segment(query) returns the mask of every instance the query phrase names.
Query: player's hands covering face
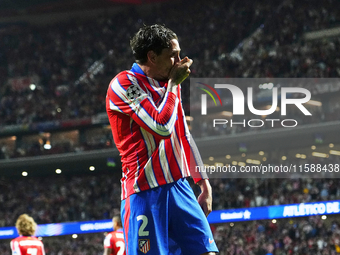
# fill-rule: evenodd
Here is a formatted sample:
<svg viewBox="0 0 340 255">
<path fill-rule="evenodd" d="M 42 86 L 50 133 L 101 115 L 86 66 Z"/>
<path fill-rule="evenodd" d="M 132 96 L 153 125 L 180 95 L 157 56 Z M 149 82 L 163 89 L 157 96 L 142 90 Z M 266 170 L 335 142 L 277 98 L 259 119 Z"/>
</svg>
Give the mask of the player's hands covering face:
<svg viewBox="0 0 340 255">
<path fill-rule="evenodd" d="M 187 57 L 185 57 L 179 62 L 175 63 L 170 72 L 169 79 L 171 79 L 175 84 L 179 84 L 183 82 L 189 75 L 191 71 L 189 69 L 193 62 L 193 60 L 192 60 Z"/>
</svg>

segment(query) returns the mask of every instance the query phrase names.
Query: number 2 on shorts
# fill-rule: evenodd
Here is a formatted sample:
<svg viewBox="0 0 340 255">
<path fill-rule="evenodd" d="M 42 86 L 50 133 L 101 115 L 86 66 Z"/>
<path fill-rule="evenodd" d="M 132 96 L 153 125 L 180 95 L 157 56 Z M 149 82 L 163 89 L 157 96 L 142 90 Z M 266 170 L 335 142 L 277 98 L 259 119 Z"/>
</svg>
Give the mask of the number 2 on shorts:
<svg viewBox="0 0 340 255">
<path fill-rule="evenodd" d="M 141 215 L 137 216 L 137 221 L 143 220 L 142 221 L 142 223 L 140 227 L 139 228 L 138 235 L 141 236 L 147 236 L 149 235 L 149 231 L 145 231 L 145 229 L 148 223 L 148 218 L 144 215 Z"/>
</svg>

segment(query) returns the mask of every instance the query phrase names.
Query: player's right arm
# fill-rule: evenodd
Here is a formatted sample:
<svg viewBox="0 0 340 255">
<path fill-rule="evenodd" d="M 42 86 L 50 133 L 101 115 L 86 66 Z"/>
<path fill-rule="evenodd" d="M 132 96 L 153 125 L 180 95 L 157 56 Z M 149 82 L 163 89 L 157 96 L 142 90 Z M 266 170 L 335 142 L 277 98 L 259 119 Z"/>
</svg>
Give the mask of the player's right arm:
<svg viewBox="0 0 340 255">
<path fill-rule="evenodd" d="M 136 76 L 131 72 L 124 72 L 118 75 L 110 84 L 107 95 L 108 97 L 108 102 L 107 107 L 111 110 L 118 111 L 128 115 L 140 126 L 157 137 L 161 139 L 169 138 L 174 128 L 177 116 L 178 105 L 180 102 L 178 95 L 178 84 L 182 82 L 190 73 L 190 67 L 192 60 L 185 58 L 180 62 L 175 64 L 170 73 L 167 90 L 160 105 L 157 107 L 150 96 L 142 89 L 143 85 L 141 81 L 137 80 Z M 109 117 L 111 113 L 108 111 Z"/>
<path fill-rule="evenodd" d="M 139 83 L 139 82 L 132 72 L 126 72 L 118 75 L 110 84 L 107 95 L 108 95 L 108 102 L 107 107 L 111 110 L 117 111 L 128 115 L 140 126 L 160 139 L 169 138 L 174 128 L 177 114 L 177 108 L 179 100 L 176 94 L 170 89 L 167 90 L 161 103 L 158 107 L 154 104 L 153 99 L 143 90 L 140 88 L 144 85 Z M 108 111 L 108 115 L 113 114 Z"/>
</svg>

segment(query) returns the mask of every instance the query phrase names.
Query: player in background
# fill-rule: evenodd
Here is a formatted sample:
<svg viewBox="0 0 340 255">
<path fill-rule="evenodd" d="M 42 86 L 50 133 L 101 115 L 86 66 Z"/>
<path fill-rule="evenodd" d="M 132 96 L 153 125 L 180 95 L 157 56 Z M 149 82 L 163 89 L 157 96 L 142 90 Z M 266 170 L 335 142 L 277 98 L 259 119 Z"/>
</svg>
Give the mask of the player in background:
<svg viewBox="0 0 340 255">
<path fill-rule="evenodd" d="M 112 220 L 113 222 L 113 227 L 114 231 L 107 234 L 104 241 L 104 251 L 103 255 L 126 255 L 125 250 L 124 234 L 123 233 L 122 224 L 120 216 L 114 216 Z"/>
<path fill-rule="evenodd" d="M 44 246 L 42 242 L 38 238 L 34 237 L 35 232 L 37 227 L 37 225 L 32 217 L 31 217 L 26 214 L 21 214 L 18 218 L 16 222 L 16 227 L 18 232 L 20 236 L 14 239 L 10 242 L 11 249 L 12 251 L 12 255 L 45 255 Z"/>
<path fill-rule="evenodd" d="M 131 255 L 144 254 L 150 255 L 177 254 L 190 255 L 215 254 L 218 250 L 214 241 L 211 230 L 206 217 L 212 210 L 212 190 L 208 179 L 199 172 L 195 172 L 195 165 L 203 166 L 202 160 L 191 136 L 186 122 L 181 97 L 181 83 L 189 76 L 192 60 L 187 57 L 180 59 L 180 48 L 177 36 L 174 32 L 164 26 L 156 24 L 142 27 L 129 42 L 136 60 L 131 69 L 120 73 L 110 82 L 106 99 L 106 107 L 115 144 L 121 155 L 123 176 L 121 180 L 122 186 L 122 196 L 121 213 L 127 254 Z M 186 178 L 191 175 L 196 183 L 202 191 L 197 200 Z"/>
</svg>

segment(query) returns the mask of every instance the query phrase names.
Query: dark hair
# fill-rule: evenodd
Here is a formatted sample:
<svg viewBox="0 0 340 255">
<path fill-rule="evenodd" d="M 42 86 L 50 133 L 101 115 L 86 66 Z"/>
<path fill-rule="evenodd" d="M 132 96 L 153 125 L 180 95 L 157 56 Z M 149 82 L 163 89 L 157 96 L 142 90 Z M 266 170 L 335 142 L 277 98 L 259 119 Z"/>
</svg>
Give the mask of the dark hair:
<svg viewBox="0 0 340 255">
<path fill-rule="evenodd" d="M 154 51 L 157 55 L 161 54 L 162 50 L 166 48 L 170 48 L 171 46 L 170 40 L 174 39 L 178 39 L 176 34 L 171 30 L 161 25 L 155 24 L 156 25 L 146 26 L 142 27 L 134 36 L 130 41 L 130 45 L 137 63 L 143 64 L 147 62 L 147 54 L 150 50 Z"/>
<path fill-rule="evenodd" d="M 122 223 L 120 215 L 117 215 L 113 217 L 112 220 L 116 222 L 119 227 L 122 227 Z"/>
</svg>

